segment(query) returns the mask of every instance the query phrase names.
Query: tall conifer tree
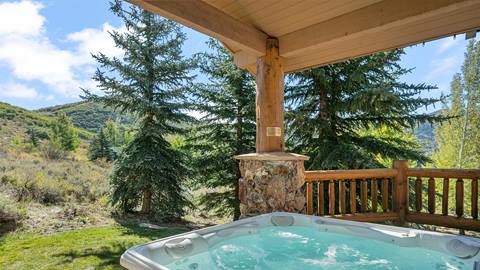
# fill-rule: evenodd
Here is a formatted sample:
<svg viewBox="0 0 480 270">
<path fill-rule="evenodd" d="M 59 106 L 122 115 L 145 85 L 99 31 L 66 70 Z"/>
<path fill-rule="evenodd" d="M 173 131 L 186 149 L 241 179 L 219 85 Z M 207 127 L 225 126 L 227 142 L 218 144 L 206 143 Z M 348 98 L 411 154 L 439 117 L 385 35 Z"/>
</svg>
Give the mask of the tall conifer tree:
<svg viewBox="0 0 480 270">
<path fill-rule="evenodd" d="M 104 128 L 100 129 L 96 137 L 91 141 L 89 149 L 89 159 L 92 160 L 102 159 L 102 158 L 108 161 L 114 160 L 115 156 L 110 142 L 105 135 L 105 133 Z"/>
<path fill-rule="evenodd" d="M 471 40 L 468 44 L 463 65 L 460 73 L 454 75 L 451 85 L 451 93 L 450 104 L 446 105 L 441 113 L 446 117 L 454 117 L 448 121 L 435 127 L 435 136 L 438 144 L 438 148 L 434 155 L 434 162 L 436 166 L 448 168 L 456 167 L 461 168 L 476 168 L 480 167 L 480 41 Z"/>
<path fill-rule="evenodd" d="M 435 88 L 425 84 L 408 84 L 400 81 L 401 76 L 411 71 L 399 65 L 402 49 L 380 53 L 318 68 L 311 69 L 291 75 L 286 89 L 288 145 L 292 151 L 309 155 L 311 159 L 307 164 L 308 169 L 329 169 L 383 167 L 378 158 L 407 159 L 424 162 L 429 159 L 422 154 L 415 143 L 397 136 L 374 136 L 363 131 L 374 128 L 386 128 L 401 133 L 421 122 L 440 121 L 442 117 L 426 114 L 416 113 L 417 109 L 434 104 L 439 99 L 418 97 L 423 92 Z"/>
<path fill-rule="evenodd" d="M 177 24 L 134 6 L 125 7 L 123 1 L 117 0 L 111 4 L 111 11 L 123 20 L 127 32 L 112 32 L 111 35 L 116 45 L 124 51 L 122 59 L 107 57 L 103 52 L 93 56 L 101 66 L 93 77 L 104 94 L 99 96 L 85 90 L 85 98 L 100 102 L 117 110 L 130 113 L 138 118 L 138 130 L 132 140 L 126 145 L 114 167 L 111 179 L 113 190 L 113 203 L 118 204 L 126 211 L 135 210 L 137 206 L 141 205 L 143 213 L 162 218 L 181 218 L 186 201 L 182 185 L 185 169 L 179 152 L 173 149 L 166 139 L 167 135 L 179 132 L 179 125 L 190 118 L 183 112 L 184 106 L 183 101 L 186 88 L 191 79 L 189 72 L 191 68 L 191 61 L 183 58 L 181 48 L 186 37 Z"/>
<path fill-rule="evenodd" d="M 207 43 L 213 51 L 209 53 L 202 53 L 197 56 L 200 70 L 209 77 L 209 82 L 204 84 L 198 84 L 192 93 L 193 100 L 193 109 L 203 113 L 198 125 L 189 139 L 189 145 L 195 154 L 191 164 L 195 171 L 193 176 L 196 187 L 210 189 L 201 197 L 201 202 L 206 208 L 215 210 L 216 214 L 224 216 L 233 214 L 234 219 L 238 219 L 240 215 L 238 196 L 238 181 L 240 177 L 239 165 L 232 156 L 255 151 L 255 80 L 247 71 L 237 68 L 233 62 L 231 54 L 217 42 L 211 40 Z"/>
</svg>

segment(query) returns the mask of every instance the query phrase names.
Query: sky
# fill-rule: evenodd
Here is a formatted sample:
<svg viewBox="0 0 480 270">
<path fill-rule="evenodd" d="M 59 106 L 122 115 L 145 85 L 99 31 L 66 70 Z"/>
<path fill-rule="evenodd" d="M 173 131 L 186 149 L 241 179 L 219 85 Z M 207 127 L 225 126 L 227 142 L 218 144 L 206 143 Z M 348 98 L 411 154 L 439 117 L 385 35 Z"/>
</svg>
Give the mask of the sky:
<svg viewBox="0 0 480 270">
<path fill-rule="evenodd" d="M 97 66 L 90 54 L 101 51 L 110 56 L 122 56 L 122 51 L 115 47 L 108 33 L 113 30 L 120 31 L 125 29 L 121 21 L 110 12 L 108 0 L 0 0 L 0 101 L 29 109 L 34 109 L 72 102 L 80 101 L 81 88 L 96 90 L 96 83 L 90 79 Z M 452 76 L 460 70 L 467 41 L 462 34 L 455 38 L 450 37 L 406 48 L 401 63 L 403 67 L 414 68 L 413 72 L 402 78 L 406 83 L 425 83 L 438 86 L 437 90 L 422 95 L 428 97 L 436 97 L 449 94 L 449 86 Z M 184 56 L 188 56 L 208 49 L 205 43 L 209 37 L 190 29 L 184 28 L 188 38 L 183 47 Z M 420 111 L 432 112 L 438 109 L 442 106 L 438 103 L 436 107 L 424 108 Z"/>
</svg>

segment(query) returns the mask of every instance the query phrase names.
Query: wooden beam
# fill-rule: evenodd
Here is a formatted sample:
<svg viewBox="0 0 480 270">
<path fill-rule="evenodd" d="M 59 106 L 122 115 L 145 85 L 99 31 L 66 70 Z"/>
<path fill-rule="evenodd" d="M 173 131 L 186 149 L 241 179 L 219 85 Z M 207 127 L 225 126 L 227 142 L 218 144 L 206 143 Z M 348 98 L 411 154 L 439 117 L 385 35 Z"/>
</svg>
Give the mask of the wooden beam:
<svg viewBox="0 0 480 270">
<path fill-rule="evenodd" d="M 229 44 L 234 44 L 243 51 L 247 52 L 256 56 L 261 56 L 265 55 L 265 44 L 268 37 L 266 34 L 250 25 L 245 24 L 241 22 L 210 5 L 202 1 L 196 0 L 180 0 L 176 1 L 170 0 L 129 0 L 131 3 L 141 7 L 153 13 L 156 13 L 210 36 Z"/>
<path fill-rule="evenodd" d="M 279 55 L 278 39 L 268 38 L 266 44 L 266 56 L 258 58 L 257 62 L 256 77 L 257 86 L 256 107 L 256 152 L 284 152 L 284 75 L 281 62 Z"/>
<path fill-rule="evenodd" d="M 447 7 L 448 11 L 457 6 L 453 5 L 460 2 L 469 2 L 464 0 L 404 0 L 400 1 L 396 0 L 386 0 L 380 2 L 317 24 L 308 27 L 285 35 L 280 37 L 281 48 L 280 52 L 283 57 L 289 57 L 297 55 L 306 50 L 310 50 L 322 44 L 341 38 L 346 39 L 356 35 L 361 35 L 368 31 L 377 31 L 383 28 L 387 28 L 393 25 L 399 25 L 406 24 L 421 17 L 431 16 L 431 13 L 446 12 L 441 9 Z"/>
<path fill-rule="evenodd" d="M 318 24 L 279 37 L 281 48 L 280 55 L 285 58 L 284 71 L 290 72 L 316 66 L 329 64 L 377 52 L 410 45 L 476 29 L 480 27 L 480 0 L 427 0 L 423 1 L 409 0 L 386 0 Z"/>
<path fill-rule="evenodd" d="M 439 226 L 451 228 L 463 229 L 467 230 L 480 231 L 480 221 L 474 219 L 457 217 L 447 216 L 434 214 L 422 213 L 413 213 L 411 212 L 406 215 L 406 221 L 415 223 L 420 224 L 426 224 Z"/>
<path fill-rule="evenodd" d="M 310 171 L 306 171 L 305 174 L 306 181 L 326 181 L 334 179 L 336 180 L 351 179 L 377 178 L 395 177 L 398 173 L 396 169 L 358 169 L 354 170 L 324 170 Z"/>
<path fill-rule="evenodd" d="M 480 169 L 442 169 L 420 168 L 410 168 L 406 171 L 408 176 L 421 177 L 445 178 L 456 178 L 473 179 L 480 178 Z"/>
<path fill-rule="evenodd" d="M 363 222 L 379 222 L 390 221 L 394 221 L 399 219 L 399 217 L 398 213 L 390 212 L 386 212 L 384 213 L 362 213 L 358 214 L 336 215 L 331 217 L 333 218 L 347 220 Z"/>
</svg>

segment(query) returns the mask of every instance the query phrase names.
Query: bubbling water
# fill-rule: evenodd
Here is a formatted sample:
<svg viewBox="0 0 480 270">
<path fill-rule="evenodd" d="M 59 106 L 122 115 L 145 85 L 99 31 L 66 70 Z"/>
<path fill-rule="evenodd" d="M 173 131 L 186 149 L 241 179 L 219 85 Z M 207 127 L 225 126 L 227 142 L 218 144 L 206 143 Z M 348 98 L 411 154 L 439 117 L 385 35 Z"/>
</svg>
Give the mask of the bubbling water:
<svg viewBox="0 0 480 270">
<path fill-rule="evenodd" d="M 267 227 L 261 229 L 255 234 L 227 239 L 211 247 L 209 251 L 197 254 L 171 263 L 167 267 L 173 270 L 301 270 L 321 270 L 325 269 L 334 270 L 348 269 L 365 270 L 389 269 L 410 270 L 418 269 L 425 270 L 433 269 L 444 270 L 455 270 L 472 269 L 472 266 L 466 264 L 460 259 L 441 253 L 425 249 L 401 247 L 383 242 L 354 236 L 323 232 L 308 228 L 291 226 L 292 227 Z"/>
</svg>

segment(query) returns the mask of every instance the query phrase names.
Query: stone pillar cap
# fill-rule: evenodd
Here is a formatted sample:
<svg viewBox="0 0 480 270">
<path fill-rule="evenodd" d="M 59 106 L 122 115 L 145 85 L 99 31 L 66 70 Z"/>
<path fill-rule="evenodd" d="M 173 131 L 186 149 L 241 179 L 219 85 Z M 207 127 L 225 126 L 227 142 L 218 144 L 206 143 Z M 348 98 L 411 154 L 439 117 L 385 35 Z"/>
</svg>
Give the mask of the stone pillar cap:
<svg viewBox="0 0 480 270">
<path fill-rule="evenodd" d="M 259 153 L 252 153 L 234 156 L 235 159 L 240 160 L 276 160 L 280 161 L 291 160 L 309 160 L 308 156 L 293 153 L 279 152 L 263 152 Z"/>
</svg>

